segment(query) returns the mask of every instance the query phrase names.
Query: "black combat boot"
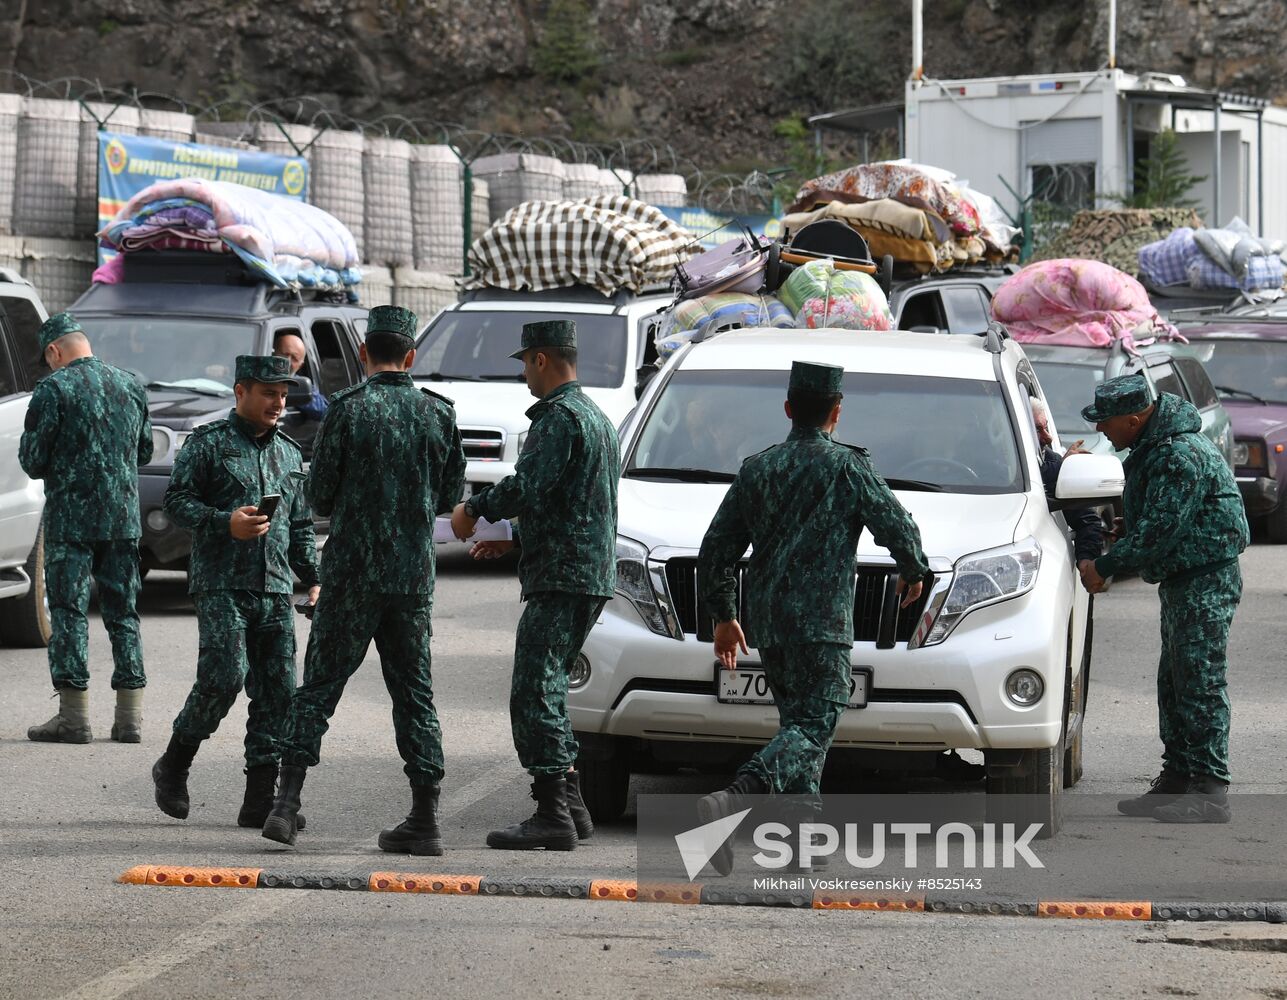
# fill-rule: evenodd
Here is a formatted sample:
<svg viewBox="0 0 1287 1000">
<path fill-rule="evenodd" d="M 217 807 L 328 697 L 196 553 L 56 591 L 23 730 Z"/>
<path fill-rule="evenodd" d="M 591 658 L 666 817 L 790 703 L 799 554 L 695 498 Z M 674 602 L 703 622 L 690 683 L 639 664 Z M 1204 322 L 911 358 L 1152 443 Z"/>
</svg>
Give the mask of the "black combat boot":
<svg viewBox="0 0 1287 1000">
<path fill-rule="evenodd" d="M 262 836 L 273 841 L 293 846 L 299 828 L 298 815 L 301 804 L 300 796 L 306 773 L 306 768 L 298 765 L 281 765 L 279 785 L 272 809 L 263 825 Z"/>
<path fill-rule="evenodd" d="M 1151 781 L 1149 791 L 1138 797 L 1120 800 L 1117 805 L 1118 812 L 1128 816 L 1149 817 L 1158 807 L 1169 805 L 1185 791 L 1188 781 L 1188 777 L 1164 768 L 1162 772 Z"/>
<path fill-rule="evenodd" d="M 382 830 L 378 839 L 380 849 L 387 852 L 423 856 L 441 856 L 444 852 L 437 814 L 440 789 L 437 784 L 428 786 L 412 785 L 413 806 L 411 812 L 402 823 L 391 829 Z"/>
<path fill-rule="evenodd" d="M 245 769 L 246 780 L 246 790 L 237 821 L 238 827 L 251 828 L 262 828 L 270 813 L 274 802 L 276 784 L 278 776 L 278 765 L 274 762 Z M 297 829 L 304 830 L 306 825 L 304 815 L 300 813 L 296 817 Z"/>
<path fill-rule="evenodd" d="M 740 772 L 726 789 L 703 796 L 697 803 L 697 812 L 701 824 L 706 825 L 749 808 L 748 796 L 766 794 L 771 790 L 758 776 L 747 772 Z M 711 864 L 722 876 L 730 874 L 733 867 L 732 837 L 727 837 L 711 857 Z"/>
<path fill-rule="evenodd" d="M 530 818 L 501 830 L 489 833 L 485 841 L 490 848 L 520 850 L 540 849 L 566 851 L 574 850 L 578 842 L 577 831 L 569 810 L 566 778 L 562 775 L 535 779 L 531 786 L 532 796 L 537 802 L 537 810 Z"/>
<path fill-rule="evenodd" d="M 578 839 L 582 841 L 590 839 L 594 832 L 594 824 L 591 815 L 582 798 L 580 788 L 580 774 L 576 771 L 569 771 L 566 775 L 568 808 L 577 832 Z"/>
<path fill-rule="evenodd" d="M 174 733 L 164 753 L 153 766 L 152 775 L 155 786 L 155 801 L 159 808 L 168 815 L 180 819 L 186 819 L 189 813 L 190 803 L 186 782 L 191 764 L 199 748 L 199 744 L 186 744 Z"/>
<path fill-rule="evenodd" d="M 1231 818 L 1231 810 L 1228 800 L 1228 783 L 1209 774 L 1191 776 L 1182 795 L 1175 797 L 1173 801 L 1154 810 L 1152 814 L 1156 821 L 1171 824 L 1228 823 Z"/>
</svg>

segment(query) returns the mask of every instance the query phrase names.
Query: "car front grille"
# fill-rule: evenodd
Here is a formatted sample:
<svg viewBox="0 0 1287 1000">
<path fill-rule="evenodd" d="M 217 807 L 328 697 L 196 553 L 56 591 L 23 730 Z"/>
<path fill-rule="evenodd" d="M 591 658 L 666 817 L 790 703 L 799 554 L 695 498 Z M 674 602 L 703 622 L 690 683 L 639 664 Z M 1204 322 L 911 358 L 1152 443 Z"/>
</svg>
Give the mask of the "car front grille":
<svg viewBox="0 0 1287 1000">
<path fill-rule="evenodd" d="M 461 428 L 460 432 L 465 456 L 468 461 L 480 461 L 489 462 L 501 460 L 505 441 L 505 434 L 502 430 L 479 428 Z"/>
<path fill-rule="evenodd" d="M 893 589 L 898 578 L 897 570 L 886 566 L 860 566 L 856 574 L 854 597 L 854 642 L 872 642 L 883 648 L 910 641 L 932 589 L 932 578 L 926 580 L 922 596 L 908 609 L 898 609 L 893 596 Z M 684 633 L 695 635 L 699 641 L 713 641 L 714 624 L 711 619 L 700 614 L 697 581 L 697 560 L 692 558 L 674 558 L 666 563 L 666 578 L 672 607 Z M 740 562 L 737 568 L 738 617 L 745 629 L 747 625 L 747 562 Z"/>
</svg>

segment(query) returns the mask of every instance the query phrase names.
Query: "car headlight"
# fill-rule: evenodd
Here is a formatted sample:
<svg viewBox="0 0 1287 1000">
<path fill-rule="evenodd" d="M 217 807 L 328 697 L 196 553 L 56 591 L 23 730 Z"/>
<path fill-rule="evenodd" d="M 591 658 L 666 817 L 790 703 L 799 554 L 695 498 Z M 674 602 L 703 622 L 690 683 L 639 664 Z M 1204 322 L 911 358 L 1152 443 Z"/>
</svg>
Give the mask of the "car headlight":
<svg viewBox="0 0 1287 1000">
<path fill-rule="evenodd" d="M 1266 452 L 1263 442 L 1239 440 L 1235 442 L 1233 449 L 1233 461 L 1235 466 L 1245 468 L 1264 468 L 1266 464 Z"/>
<path fill-rule="evenodd" d="M 153 455 L 153 463 L 164 461 L 168 457 L 170 450 L 170 437 L 165 431 L 157 427 L 153 427 L 151 431 L 151 436 Z"/>
<path fill-rule="evenodd" d="M 933 645 L 944 641 L 962 618 L 972 610 L 1020 596 L 1031 590 L 1036 580 L 1041 560 L 1041 547 L 1034 538 L 1030 537 L 1014 544 L 971 554 L 960 559 L 955 566 L 952 584 L 922 645 Z"/>
<path fill-rule="evenodd" d="M 648 567 L 648 549 L 640 543 L 618 535 L 616 543 L 616 583 L 615 592 L 625 598 L 634 606 L 649 629 L 656 634 L 670 636 L 671 632 L 659 605 Z"/>
<path fill-rule="evenodd" d="M 176 434 L 175 445 L 176 452 L 182 449 L 191 435 L 191 431 L 183 431 Z"/>
</svg>

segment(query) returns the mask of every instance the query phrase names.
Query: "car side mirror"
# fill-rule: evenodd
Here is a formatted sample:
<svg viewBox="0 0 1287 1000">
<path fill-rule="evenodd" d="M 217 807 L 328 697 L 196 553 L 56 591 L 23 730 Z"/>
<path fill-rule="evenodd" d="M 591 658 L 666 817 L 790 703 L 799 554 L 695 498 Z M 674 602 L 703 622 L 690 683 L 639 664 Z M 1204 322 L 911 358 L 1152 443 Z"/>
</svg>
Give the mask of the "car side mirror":
<svg viewBox="0 0 1287 1000">
<path fill-rule="evenodd" d="M 313 393 L 313 384 L 310 378 L 298 375 L 294 375 L 298 384 L 289 388 L 286 399 L 286 406 L 296 408 L 307 405 L 311 400 Z"/>
<path fill-rule="evenodd" d="M 1112 500 L 1121 496 L 1125 483 L 1124 470 L 1120 459 L 1112 455 L 1072 454 L 1063 459 L 1055 489 L 1055 497 L 1051 502 L 1051 509 L 1056 510 L 1078 505 Z"/>
<path fill-rule="evenodd" d="M 654 364 L 641 366 L 636 372 L 635 389 L 635 397 L 637 402 L 641 398 L 647 386 L 652 379 L 661 370 Z"/>
</svg>

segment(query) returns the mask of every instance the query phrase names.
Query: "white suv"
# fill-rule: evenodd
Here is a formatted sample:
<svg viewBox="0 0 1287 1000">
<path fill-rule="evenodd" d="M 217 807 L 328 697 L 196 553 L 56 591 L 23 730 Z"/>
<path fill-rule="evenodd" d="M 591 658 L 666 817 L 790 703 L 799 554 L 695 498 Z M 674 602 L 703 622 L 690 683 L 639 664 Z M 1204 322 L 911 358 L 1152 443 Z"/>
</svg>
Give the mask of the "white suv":
<svg viewBox="0 0 1287 1000">
<path fill-rule="evenodd" d="M 1089 599 L 1079 584 L 1067 524 L 1043 489 L 1029 397 L 1041 397 L 1040 387 L 1021 347 L 995 328 L 985 336 L 949 337 L 915 333 L 733 331 L 681 350 L 654 379 L 622 429 L 617 591 L 590 635 L 570 682 L 569 711 L 581 748 L 582 793 L 598 818 L 613 818 L 624 810 L 631 770 L 730 769 L 775 733 L 779 721 L 754 650 L 735 674 L 719 674 L 711 647 L 713 623 L 699 614 L 695 561 L 705 531 L 742 459 L 784 439 L 790 429 L 781 406 L 794 359 L 844 366 L 845 399 L 836 439 L 862 445 L 918 524 L 934 579 L 917 605 L 899 612 L 893 588 L 897 575 L 891 557 L 864 532 L 859 548 L 855 595 L 854 696 L 837 729 L 832 758 L 851 756 L 858 765 L 919 771 L 947 748 L 983 750 L 989 793 L 1025 793 L 1051 834 L 1058 826 L 1058 792 L 1080 778 L 1082 724 L 1091 646 Z M 1121 492 L 1122 465 L 1112 456 L 1078 456 L 1063 463 L 1058 496 L 1102 503 Z"/>
<path fill-rule="evenodd" d="M 452 398 L 466 456 L 466 495 L 512 474 L 530 424 L 525 412 L 535 403 L 523 381 L 521 364 L 509 357 L 518 347 L 523 323 L 564 319 L 576 321 L 578 331 L 578 376 L 585 391 L 617 426 L 635 406 L 639 382 L 656 372 L 652 322 L 658 311 L 673 302 L 673 294 L 659 292 L 639 295 L 624 291 L 607 298 L 593 289 L 577 287 L 535 292 L 483 289 L 464 293 L 460 301 L 437 315 L 420 334 L 412 376 L 418 383 Z"/>
</svg>

